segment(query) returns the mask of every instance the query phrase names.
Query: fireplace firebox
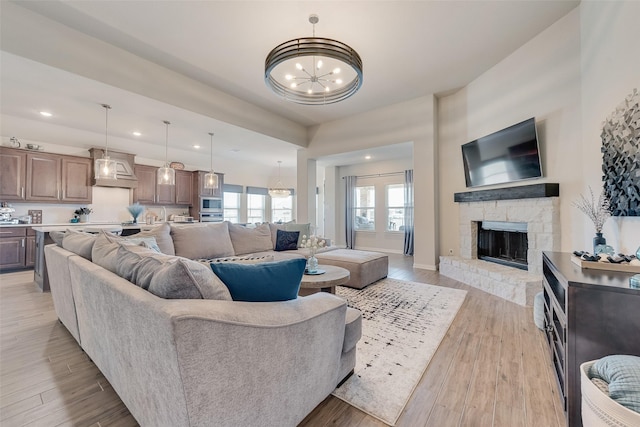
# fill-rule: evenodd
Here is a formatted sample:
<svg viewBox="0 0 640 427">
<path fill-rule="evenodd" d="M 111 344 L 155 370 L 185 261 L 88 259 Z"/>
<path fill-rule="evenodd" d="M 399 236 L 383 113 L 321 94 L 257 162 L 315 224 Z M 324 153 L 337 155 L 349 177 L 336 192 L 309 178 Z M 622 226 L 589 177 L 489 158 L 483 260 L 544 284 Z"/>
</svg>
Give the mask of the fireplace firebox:
<svg viewBox="0 0 640 427">
<path fill-rule="evenodd" d="M 483 260 L 517 268 L 524 270 L 528 270 L 527 252 L 528 248 L 527 227 L 527 223 L 513 222 L 483 221 L 478 223 L 477 246 L 477 257 Z"/>
</svg>

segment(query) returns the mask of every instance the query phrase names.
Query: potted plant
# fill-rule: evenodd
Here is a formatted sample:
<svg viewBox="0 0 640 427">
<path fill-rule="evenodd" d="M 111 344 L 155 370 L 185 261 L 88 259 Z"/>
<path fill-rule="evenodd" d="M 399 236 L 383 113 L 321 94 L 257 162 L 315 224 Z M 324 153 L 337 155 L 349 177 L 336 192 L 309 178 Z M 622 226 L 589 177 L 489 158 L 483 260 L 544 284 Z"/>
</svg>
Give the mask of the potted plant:
<svg viewBox="0 0 640 427">
<path fill-rule="evenodd" d="M 579 200 L 573 202 L 573 205 L 585 214 L 594 223 L 596 235 L 593 239 L 593 254 L 596 254 L 596 247 L 599 245 L 606 245 L 606 240 L 602 234 L 602 229 L 604 224 L 611 214 L 610 200 L 603 190 L 601 192 L 597 202 L 596 201 L 591 187 L 589 187 L 590 195 L 590 200 L 581 194 Z"/>
<path fill-rule="evenodd" d="M 75 210 L 74 213 L 78 218 L 79 216 L 79 222 L 84 223 L 89 222 L 89 215 L 94 211 L 90 208 L 86 207 L 82 207 Z"/>
</svg>

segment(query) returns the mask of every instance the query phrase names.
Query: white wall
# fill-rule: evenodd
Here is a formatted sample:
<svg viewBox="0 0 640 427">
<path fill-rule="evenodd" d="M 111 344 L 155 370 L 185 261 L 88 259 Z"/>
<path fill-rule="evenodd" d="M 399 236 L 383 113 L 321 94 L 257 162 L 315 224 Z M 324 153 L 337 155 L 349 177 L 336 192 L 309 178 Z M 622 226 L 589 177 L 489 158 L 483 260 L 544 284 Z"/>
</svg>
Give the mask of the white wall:
<svg viewBox="0 0 640 427">
<path fill-rule="evenodd" d="M 535 116 L 541 148 L 544 179 L 524 182 L 517 185 L 545 182 L 560 182 L 561 218 L 561 246 L 563 251 L 574 250 L 582 231 L 580 222 L 575 226 L 575 210 L 570 203 L 582 189 L 584 181 L 582 163 L 583 141 L 581 137 L 580 32 L 580 12 L 576 9 L 536 37 L 458 92 L 439 99 L 439 175 L 440 253 L 445 256 L 452 248 L 457 255 L 459 250 L 458 207 L 453 201 L 453 193 L 466 191 L 460 145 Z M 507 184 L 482 188 L 506 187 Z M 594 174 L 599 174 L 599 166 Z"/>
<path fill-rule="evenodd" d="M 398 175 L 364 178 L 358 178 L 358 185 L 374 185 L 376 190 L 376 209 L 375 213 L 376 223 L 376 229 L 372 231 L 356 231 L 356 242 L 355 249 L 379 251 L 394 253 L 402 253 L 404 244 L 404 232 L 387 232 L 385 226 L 386 211 L 385 206 L 385 186 L 391 184 L 404 184 L 404 170 L 413 168 L 413 160 L 409 158 L 377 162 L 367 162 L 356 165 L 344 166 L 338 168 L 339 181 L 336 186 L 335 212 L 345 212 L 345 189 L 343 177 L 351 175 L 358 176 L 402 172 Z M 337 230 L 345 230 L 345 216 L 340 214 L 336 220 Z M 346 245 L 346 237 L 343 231 L 335 238 L 337 245 Z"/>
<path fill-rule="evenodd" d="M 596 189 L 602 188 L 601 174 L 602 155 L 600 151 L 602 123 L 635 87 L 640 90 L 640 58 L 639 52 L 640 28 L 640 2 L 634 1 L 599 2 L 583 1 L 580 6 L 581 31 L 582 111 L 582 143 L 584 148 L 582 156 L 582 184 L 580 191 L 588 194 L 587 184 Z M 605 225 L 603 233 L 608 243 L 618 251 L 633 254 L 640 245 L 640 217 L 617 217 L 609 220 Z M 575 221 L 580 224 L 582 233 L 576 234 L 575 247 L 591 248 L 594 230 L 593 225 L 584 215 L 576 213 Z"/>
</svg>

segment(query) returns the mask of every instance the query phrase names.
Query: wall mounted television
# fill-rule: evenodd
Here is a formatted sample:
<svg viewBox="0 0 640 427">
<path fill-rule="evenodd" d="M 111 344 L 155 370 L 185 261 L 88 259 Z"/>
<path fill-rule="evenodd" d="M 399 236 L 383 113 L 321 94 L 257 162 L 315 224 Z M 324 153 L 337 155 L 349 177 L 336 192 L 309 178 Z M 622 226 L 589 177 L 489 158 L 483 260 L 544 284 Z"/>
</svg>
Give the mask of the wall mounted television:
<svg viewBox="0 0 640 427">
<path fill-rule="evenodd" d="M 531 118 L 494 133 L 462 145 L 462 151 L 466 183 L 466 187 L 474 187 L 505 183 L 543 177 L 542 172 L 539 148 L 535 123 L 535 118 Z"/>
</svg>

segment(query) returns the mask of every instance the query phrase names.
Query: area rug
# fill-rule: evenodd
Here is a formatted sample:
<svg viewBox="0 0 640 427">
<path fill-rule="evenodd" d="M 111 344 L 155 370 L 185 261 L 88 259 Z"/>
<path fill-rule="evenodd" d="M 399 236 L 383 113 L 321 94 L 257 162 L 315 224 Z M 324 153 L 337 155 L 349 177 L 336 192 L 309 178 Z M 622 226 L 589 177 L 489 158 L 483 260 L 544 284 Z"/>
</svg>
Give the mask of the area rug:
<svg viewBox="0 0 640 427">
<path fill-rule="evenodd" d="M 466 291 L 392 279 L 384 279 L 361 290 L 338 286 L 336 294 L 346 299 L 349 305 L 362 311 L 362 337 L 357 345 L 357 359 L 354 374 L 340 387 L 333 392 L 335 396 L 390 425 L 394 425 L 427 367 L 431 359 L 465 299 Z"/>
</svg>

